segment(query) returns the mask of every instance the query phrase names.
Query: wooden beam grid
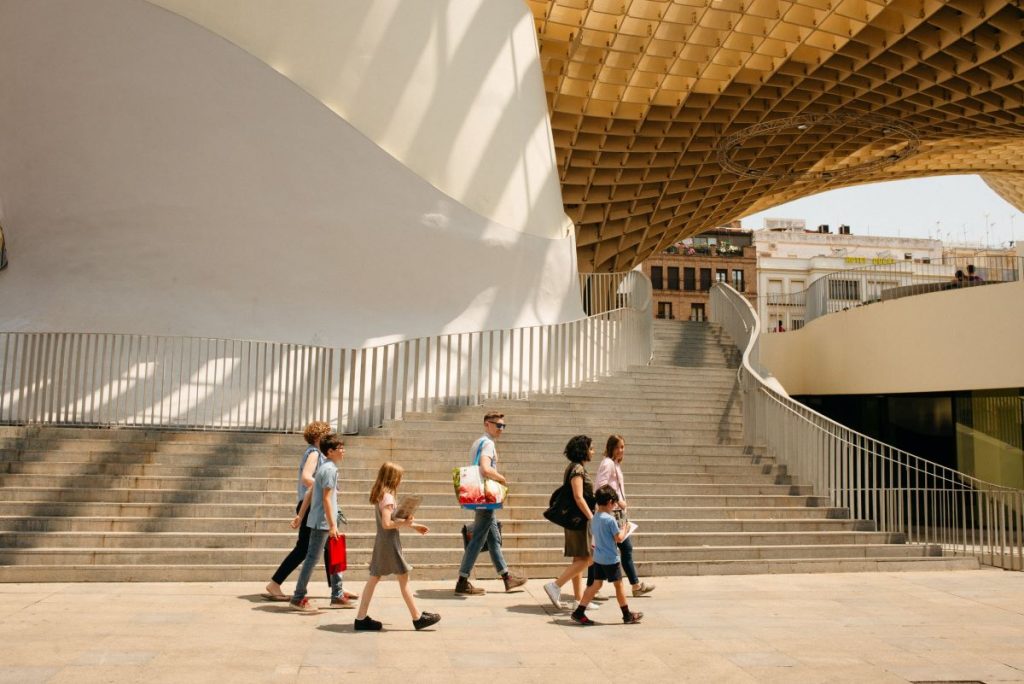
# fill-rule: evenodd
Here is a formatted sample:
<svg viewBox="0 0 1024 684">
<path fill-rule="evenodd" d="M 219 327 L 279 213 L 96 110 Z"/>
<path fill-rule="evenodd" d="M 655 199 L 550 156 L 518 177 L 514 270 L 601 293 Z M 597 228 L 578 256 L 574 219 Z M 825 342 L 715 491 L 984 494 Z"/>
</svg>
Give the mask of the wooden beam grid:
<svg viewBox="0 0 1024 684">
<path fill-rule="evenodd" d="M 580 264 L 600 270 L 621 270 L 673 242 L 752 211 L 830 188 L 885 179 L 979 171 L 996 190 L 1021 206 L 1022 146 L 1015 143 L 1024 131 L 1024 11 L 1016 0 L 528 0 L 536 21 L 566 211 L 576 221 Z M 785 171 L 785 177 L 746 178 L 721 166 L 717 155 L 724 139 L 757 124 L 804 116 L 826 123 L 746 139 L 731 158 L 758 171 Z M 889 119 L 911 128 L 920 147 L 914 155 L 894 161 L 907 141 L 876 122 Z M 831 118 L 835 114 L 863 114 L 864 125 Z"/>
</svg>

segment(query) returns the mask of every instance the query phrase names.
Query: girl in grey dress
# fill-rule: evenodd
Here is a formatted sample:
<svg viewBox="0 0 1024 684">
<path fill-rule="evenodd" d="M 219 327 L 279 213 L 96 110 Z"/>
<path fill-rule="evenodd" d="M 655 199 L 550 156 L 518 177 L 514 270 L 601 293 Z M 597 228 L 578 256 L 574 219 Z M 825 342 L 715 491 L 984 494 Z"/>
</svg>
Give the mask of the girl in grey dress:
<svg viewBox="0 0 1024 684">
<path fill-rule="evenodd" d="M 410 527 L 422 535 L 428 532 L 427 526 L 415 522 L 412 516 L 403 520 L 391 518 L 397 506 L 395 496 L 404 471 L 400 466 L 387 462 L 380 467 L 369 498 L 370 503 L 374 505 L 376 522 L 376 536 L 369 568 L 369 578 L 365 586 L 354 627 L 358 631 L 380 631 L 382 623 L 371 618 L 366 614 L 377 584 L 383 576 L 396 575 L 402 596 L 410 612 L 415 629 L 419 630 L 437 623 L 440 619 L 439 614 L 418 611 L 408 585 L 409 573 L 412 568 L 404 558 L 399 533 L 401 527 Z"/>
</svg>

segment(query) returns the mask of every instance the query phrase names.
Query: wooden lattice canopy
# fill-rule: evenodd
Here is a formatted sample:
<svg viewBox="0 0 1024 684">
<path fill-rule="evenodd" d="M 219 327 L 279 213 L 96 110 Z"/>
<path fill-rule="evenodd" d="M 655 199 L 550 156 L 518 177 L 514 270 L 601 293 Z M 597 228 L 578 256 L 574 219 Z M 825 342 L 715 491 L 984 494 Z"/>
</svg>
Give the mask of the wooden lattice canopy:
<svg viewBox="0 0 1024 684">
<path fill-rule="evenodd" d="M 978 173 L 1007 200 L 1024 210 L 1024 10 L 1017 0 L 527 0 L 535 16 L 566 212 L 576 222 L 580 270 L 617 271 L 629 268 L 678 239 L 796 198 L 852 184 L 940 174 Z"/>
</svg>

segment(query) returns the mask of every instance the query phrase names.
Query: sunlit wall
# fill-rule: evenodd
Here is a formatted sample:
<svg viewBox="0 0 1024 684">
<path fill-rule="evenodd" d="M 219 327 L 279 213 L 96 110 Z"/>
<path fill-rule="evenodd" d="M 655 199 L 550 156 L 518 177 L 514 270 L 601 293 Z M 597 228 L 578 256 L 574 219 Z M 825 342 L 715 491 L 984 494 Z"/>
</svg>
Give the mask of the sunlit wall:
<svg viewBox="0 0 1024 684">
<path fill-rule="evenodd" d="M 576 284 L 574 235 L 563 215 L 531 15 L 520 3 L 425 0 L 417 3 L 336 1 L 163 2 L 171 11 L 144 0 L 0 0 L 0 203 L 10 265 L 0 276 L 0 329 L 18 331 L 62 330 L 207 336 L 352 346 L 429 334 L 562 322 L 582 316 Z"/>
</svg>

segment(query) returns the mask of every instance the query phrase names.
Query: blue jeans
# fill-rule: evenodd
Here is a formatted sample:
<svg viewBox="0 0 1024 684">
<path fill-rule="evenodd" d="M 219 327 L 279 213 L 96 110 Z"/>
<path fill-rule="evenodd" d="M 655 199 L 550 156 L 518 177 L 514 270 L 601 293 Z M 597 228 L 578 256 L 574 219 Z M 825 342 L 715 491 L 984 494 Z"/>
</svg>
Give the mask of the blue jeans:
<svg viewBox="0 0 1024 684">
<path fill-rule="evenodd" d="M 617 544 L 621 558 L 620 562 L 628 578 L 631 585 L 636 585 L 640 581 L 636 571 L 633 559 L 633 550 L 631 538 L 627 538 L 622 542 Z M 587 586 L 594 584 L 595 576 L 593 566 L 588 569 Z"/>
<path fill-rule="evenodd" d="M 479 509 L 475 511 L 475 516 L 472 531 L 472 536 L 465 550 L 459 573 L 461 578 L 468 578 L 485 543 L 490 553 L 491 559 L 497 572 L 502 575 L 508 572 L 508 567 L 502 553 L 496 515 L 494 510 Z"/>
<path fill-rule="evenodd" d="M 311 529 L 307 551 L 298 576 L 292 601 L 299 602 L 306 596 L 308 583 L 324 549 L 329 535 L 329 530 Z M 342 583 L 343 577 L 342 573 L 330 574 L 331 592 L 331 598 L 334 599 L 343 597 Z"/>
</svg>

